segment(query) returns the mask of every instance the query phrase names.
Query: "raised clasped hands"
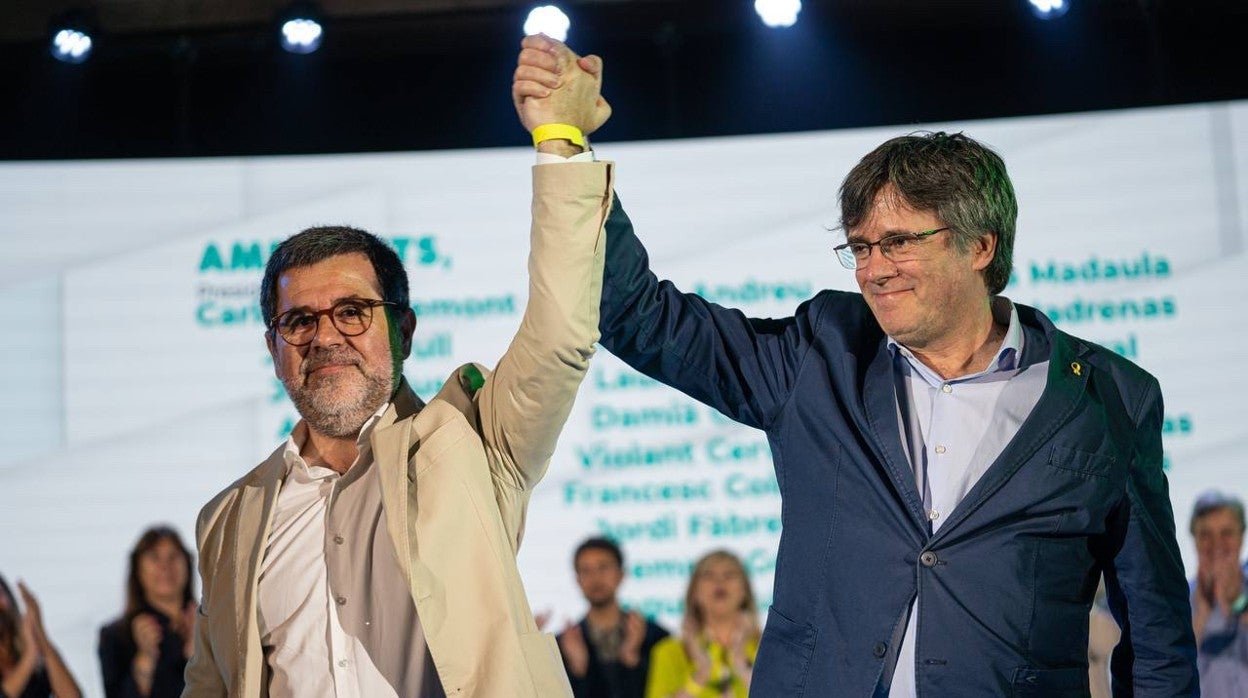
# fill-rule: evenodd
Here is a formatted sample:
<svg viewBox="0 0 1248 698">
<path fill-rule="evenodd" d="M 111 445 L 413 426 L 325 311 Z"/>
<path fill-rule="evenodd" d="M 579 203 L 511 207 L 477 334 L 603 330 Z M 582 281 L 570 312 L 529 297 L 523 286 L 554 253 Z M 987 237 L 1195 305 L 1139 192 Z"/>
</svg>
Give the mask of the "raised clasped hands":
<svg viewBox="0 0 1248 698">
<path fill-rule="evenodd" d="M 601 95 L 602 73 L 602 60 L 596 56 L 579 57 L 563 43 L 541 34 L 524 37 L 513 79 L 512 94 L 514 104 L 522 124 L 530 132 L 541 125 L 558 123 L 574 126 L 587 136 L 597 130 L 611 116 L 611 107 Z"/>
</svg>

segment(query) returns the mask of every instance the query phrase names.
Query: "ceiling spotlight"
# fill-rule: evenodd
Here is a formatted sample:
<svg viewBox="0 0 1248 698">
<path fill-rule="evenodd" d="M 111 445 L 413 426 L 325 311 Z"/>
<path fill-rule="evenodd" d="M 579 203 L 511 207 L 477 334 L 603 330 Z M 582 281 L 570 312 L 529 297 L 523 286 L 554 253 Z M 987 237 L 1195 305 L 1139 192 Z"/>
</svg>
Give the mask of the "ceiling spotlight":
<svg viewBox="0 0 1248 698">
<path fill-rule="evenodd" d="M 1032 11 L 1038 18 L 1047 20 L 1058 18 L 1065 14 L 1069 9 L 1072 0 L 1027 0 Z"/>
<path fill-rule="evenodd" d="M 531 10 L 524 24 L 523 28 L 525 35 L 544 34 L 559 41 L 565 41 L 570 27 L 570 20 L 564 12 L 554 5 L 543 5 Z"/>
<path fill-rule="evenodd" d="M 302 54 L 310 54 L 320 47 L 324 33 L 319 14 L 313 4 L 300 2 L 294 5 L 280 17 L 280 41 L 283 49 L 291 53 Z"/>
<path fill-rule="evenodd" d="M 801 0 L 755 0 L 754 5 L 755 10 L 766 26 L 774 28 L 782 28 L 794 26 L 801 9 Z"/>
<path fill-rule="evenodd" d="M 49 49 L 53 57 L 65 63 L 78 64 L 85 62 L 90 56 L 94 43 L 92 36 L 92 24 L 85 13 L 72 11 L 59 17 L 51 24 Z"/>
</svg>

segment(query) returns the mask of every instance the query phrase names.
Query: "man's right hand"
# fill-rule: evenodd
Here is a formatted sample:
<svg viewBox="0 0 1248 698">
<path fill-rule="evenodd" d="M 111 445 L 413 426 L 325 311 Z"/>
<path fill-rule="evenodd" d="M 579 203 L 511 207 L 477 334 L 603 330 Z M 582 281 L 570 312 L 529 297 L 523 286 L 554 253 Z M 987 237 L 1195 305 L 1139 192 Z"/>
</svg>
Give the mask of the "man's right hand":
<svg viewBox="0 0 1248 698">
<path fill-rule="evenodd" d="M 138 652 L 154 660 L 158 658 L 160 653 L 160 644 L 163 638 L 163 631 L 157 619 L 150 614 L 145 613 L 136 615 L 131 624 L 132 636 Z"/>
<path fill-rule="evenodd" d="M 577 678 L 583 677 L 588 673 L 589 650 L 579 624 L 569 623 L 558 637 L 558 643 L 570 674 Z"/>
<path fill-rule="evenodd" d="M 513 102 L 523 125 L 530 132 L 542 125 L 556 123 L 572 125 L 588 135 L 597 130 L 611 116 L 611 107 L 601 95 L 602 61 L 596 56 L 579 57 L 564 44 L 543 35 L 531 35 L 523 40 L 512 88 Z"/>
</svg>

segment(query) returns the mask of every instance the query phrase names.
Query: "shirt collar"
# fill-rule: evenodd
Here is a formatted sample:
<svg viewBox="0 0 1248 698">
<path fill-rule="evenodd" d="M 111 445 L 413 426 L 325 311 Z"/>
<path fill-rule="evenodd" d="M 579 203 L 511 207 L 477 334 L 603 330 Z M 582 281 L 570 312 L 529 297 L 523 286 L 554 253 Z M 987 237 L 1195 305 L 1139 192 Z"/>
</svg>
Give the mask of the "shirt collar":
<svg viewBox="0 0 1248 698">
<path fill-rule="evenodd" d="M 301 455 L 302 450 L 306 442 L 308 434 L 308 428 L 305 420 L 300 419 L 286 440 L 281 454 L 286 468 L 285 474 L 289 475 L 294 468 L 301 468 L 304 475 L 310 478 L 328 477 L 328 474 L 317 472 L 323 470 L 333 474 L 328 468 L 316 467 L 309 467 Z M 365 422 L 362 426 L 356 442 L 361 458 L 366 456 L 370 448 L 370 439 L 371 432 L 390 406 L 390 401 L 380 406 Z"/>
<path fill-rule="evenodd" d="M 990 302 L 990 308 L 994 322 L 1007 325 L 1007 330 L 993 362 L 983 372 L 961 378 L 960 380 L 985 374 L 1006 371 L 1012 371 L 1018 368 L 1024 344 L 1024 335 L 1017 310 L 1012 302 L 1004 296 L 993 296 Z M 911 351 L 899 343 L 893 337 L 887 336 L 887 345 L 894 358 L 901 356 L 914 368 L 925 375 L 932 372 L 915 357 Z M 947 382 L 938 379 L 937 382 Z"/>
</svg>

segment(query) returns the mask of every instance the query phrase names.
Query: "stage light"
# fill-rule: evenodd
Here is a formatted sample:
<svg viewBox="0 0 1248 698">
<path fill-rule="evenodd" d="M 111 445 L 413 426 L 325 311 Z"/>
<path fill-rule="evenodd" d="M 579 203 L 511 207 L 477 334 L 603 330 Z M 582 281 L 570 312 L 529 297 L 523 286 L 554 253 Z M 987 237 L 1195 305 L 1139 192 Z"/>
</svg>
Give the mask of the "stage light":
<svg viewBox="0 0 1248 698">
<path fill-rule="evenodd" d="M 90 56 L 94 45 L 92 24 L 84 12 L 70 11 L 57 18 L 50 26 L 50 41 L 49 48 L 53 57 L 65 63 L 78 64 L 85 62 Z"/>
<path fill-rule="evenodd" d="M 280 23 L 280 41 L 283 48 L 290 53 L 307 54 L 314 52 L 320 47 L 324 32 L 319 19 L 319 14 L 314 6 L 308 3 L 296 3 L 281 16 Z"/>
<path fill-rule="evenodd" d="M 564 12 L 554 5 L 543 5 L 531 10 L 524 24 L 523 28 L 525 35 L 544 34 L 559 41 L 565 41 L 570 27 L 570 20 Z"/>
<path fill-rule="evenodd" d="M 1032 11 L 1038 18 L 1047 20 L 1058 18 L 1065 14 L 1069 9 L 1072 0 L 1027 0 Z"/>
<path fill-rule="evenodd" d="M 774 28 L 782 28 L 794 26 L 801 9 L 801 0 L 755 0 L 754 5 L 755 10 L 766 26 Z"/>
</svg>

